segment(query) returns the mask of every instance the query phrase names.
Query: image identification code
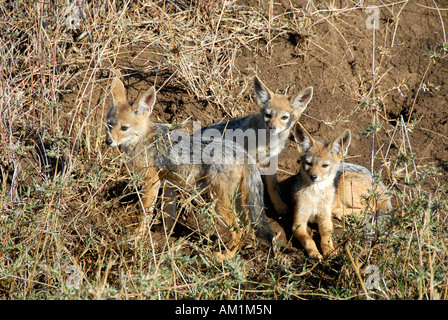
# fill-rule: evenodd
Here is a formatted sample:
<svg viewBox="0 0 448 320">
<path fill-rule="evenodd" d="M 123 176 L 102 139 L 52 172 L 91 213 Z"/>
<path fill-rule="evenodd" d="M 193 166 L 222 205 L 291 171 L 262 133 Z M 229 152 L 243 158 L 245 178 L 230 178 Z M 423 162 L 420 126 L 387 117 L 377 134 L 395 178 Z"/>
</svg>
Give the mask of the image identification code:
<svg viewBox="0 0 448 320">
<path fill-rule="evenodd" d="M 222 305 L 218 308 L 203 307 L 197 306 L 191 307 L 183 304 L 182 306 L 176 307 L 175 314 L 178 315 L 201 315 L 206 318 L 208 314 L 231 315 L 270 315 L 272 312 L 272 305 L 266 305 L 256 304 L 252 305 L 246 304 L 226 305 Z"/>
</svg>

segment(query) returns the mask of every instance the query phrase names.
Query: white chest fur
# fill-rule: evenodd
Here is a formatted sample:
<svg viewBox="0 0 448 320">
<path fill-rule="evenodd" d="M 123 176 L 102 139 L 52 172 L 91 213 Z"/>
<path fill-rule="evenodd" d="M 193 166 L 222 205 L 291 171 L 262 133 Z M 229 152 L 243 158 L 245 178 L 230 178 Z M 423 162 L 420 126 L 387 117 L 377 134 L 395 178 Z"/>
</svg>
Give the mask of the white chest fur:
<svg viewBox="0 0 448 320">
<path fill-rule="evenodd" d="M 331 210 L 334 198 L 334 190 L 332 185 L 332 181 L 327 182 L 325 181 L 323 182 L 315 183 L 302 188 L 298 191 L 296 197 L 297 207 L 299 214 L 303 216 L 304 218 L 308 217 L 308 221 L 312 223 L 326 215 L 331 215 Z"/>
</svg>

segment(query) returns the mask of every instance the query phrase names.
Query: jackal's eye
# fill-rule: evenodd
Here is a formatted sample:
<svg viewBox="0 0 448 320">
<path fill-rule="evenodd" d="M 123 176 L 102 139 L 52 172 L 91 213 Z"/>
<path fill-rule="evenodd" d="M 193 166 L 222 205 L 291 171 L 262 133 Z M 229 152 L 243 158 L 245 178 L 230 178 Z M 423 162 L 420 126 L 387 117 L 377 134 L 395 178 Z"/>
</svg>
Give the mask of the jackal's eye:
<svg viewBox="0 0 448 320">
<path fill-rule="evenodd" d="M 306 161 L 305 159 L 305 163 L 307 166 L 311 166 L 312 164 L 312 162 L 310 161 Z"/>
<path fill-rule="evenodd" d="M 283 120 L 286 120 L 290 117 L 288 115 L 284 115 L 280 118 Z"/>
<path fill-rule="evenodd" d="M 322 164 L 323 169 L 324 168 L 326 168 L 330 165 L 328 164 Z"/>
<path fill-rule="evenodd" d="M 273 116 L 271 114 L 265 113 L 265 117 L 268 119 L 269 119 Z"/>
<path fill-rule="evenodd" d="M 113 126 L 111 125 L 113 124 L 107 123 L 106 126 L 107 130 L 111 130 Z"/>
<path fill-rule="evenodd" d="M 121 131 L 125 131 L 129 129 L 129 127 L 127 126 L 123 126 L 119 129 L 121 129 Z"/>
</svg>

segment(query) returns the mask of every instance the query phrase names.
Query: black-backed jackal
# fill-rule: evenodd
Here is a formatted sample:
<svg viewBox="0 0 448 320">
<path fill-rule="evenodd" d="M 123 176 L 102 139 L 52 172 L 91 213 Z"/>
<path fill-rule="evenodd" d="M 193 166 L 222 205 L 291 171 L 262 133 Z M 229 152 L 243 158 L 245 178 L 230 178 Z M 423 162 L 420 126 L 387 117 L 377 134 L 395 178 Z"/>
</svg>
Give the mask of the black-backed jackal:
<svg viewBox="0 0 448 320">
<path fill-rule="evenodd" d="M 351 142 L 351 132 L 347 130 L 337 138 L 329 143 L 314 140 L 301 125 L 297 123 L 294 133 L 300 155 L 300 171 L 296 176 L 296 180 L 293 192 L 295 205 L 292 230 L 294 235 L 300 242 L 309 255 L 320 260 L 322 257 L 314 241 L 308 233 L 307 229 L 308 223 L 317 223 L 321 241 L 321 248 L 324 255 L 330 254 L 334 249 L 332 239 L 333 224 L 332 219 L 332 212 L 336 217 L 341 218 L 343 214 L 358 213 L 370 206 L 375 210 L 391 211 L 392 207 L 389 198 L 385 193 L 384 185 L 380 183 L 375 186 L 370 171 L 362 166 L 341 162 Z M 366 202 L 366 196 L 373 187 L 381 194 L 377 199 L 371 198 Z"/>
<path fill-rule="evenodd" d="M 255 229 L 256 235 L 271 243 L 274 235 L 267 221 L 264 208 L 262 180 L 256 164 L 240 145 L 229 141 L 203 138 L 172 130 L 168 125 L 152 123 L 149 119 L 156 101 L 156 91 L 153 86 L 139 99 L 133 109 L 126 98 L 126 89 L 117 76 L 112 82 L 112 105 L 107 116 L 107 133 L 106 144 L 112 147 L 118 147 L 130 157 L 129 163 L 135 168 L 144 172 L 144 184 L 142 202 L 144 209 L 153 212 L 160 185 L 167 189 L 165 193 L 174 199 L 177 187 L 186 188 L 198 188 L 209 195 L 215 202 L 215 211 L 225 228 L 230 234 L 230 241 L 224 254 L 218 254 L 222 259 L 231 258 L 241 246 L 251 226 Z M 173 202 L 167 210 L 172 217 L 166 224 L 171 225 L 177 214 Z M 235 197 L 237 210 L 232 209 L 232 201 Z M 246 228 L 238 227 L 244 221 Z"/>
</svg>

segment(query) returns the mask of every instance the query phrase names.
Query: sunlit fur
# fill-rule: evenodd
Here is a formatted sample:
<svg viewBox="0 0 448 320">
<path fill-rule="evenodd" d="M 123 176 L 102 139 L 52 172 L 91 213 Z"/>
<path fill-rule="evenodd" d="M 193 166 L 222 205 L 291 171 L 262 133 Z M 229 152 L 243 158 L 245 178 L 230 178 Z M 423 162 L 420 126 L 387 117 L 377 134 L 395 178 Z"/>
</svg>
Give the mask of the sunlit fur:
<svg viewBox="0 0 448 320">
<path fill-rule="evenodd" d="M 346 152 L 351 138 L 350 131 L 346 131 L 339 137 L 330 143 L 325 143 L 315 140 L 298 124 L 294 132 L 295 137 L 301 157 L 301 165 L 299 173 L 296 176 L 296 181 L 293 192 L 294 196 L 294 211 L 292 231 L 294 235 L 300 242 L 309 256 L 321 260 L 322 256 L 318 250 L 314 241 L 308 233 L 307 229 L 308 223 L 317 223 L 321 239 L 321 248 L 324 255 L 330 254 L 334 249 L 331 234 L 333 227 L 331 216 L 331 211 L 335 192 L 333 184 L 341 159 Z"/>
<path fill-rule="evenodd" d="M 150 88 L 137 103 L 135 108 L 131 107 L 126 98 L 126 93 L 123 83 L 116 77 L 112 85 L 112 106 L 107 116 L 107 134 L 106 143 L 112 147 L 117 147 L 129 156 L 129 163 L 137 170 L 143 170 L 145 182 L 142 200 L 144 209 L 153 212 L 160 185 L 163 185 L 167 194 L 174 198 L 177 188 L 200 188 L 200 192 L 207 193 L 211 199 L 215 201 L 215 210 L 230 236 L 225 253 L 218 256 L 223 259 L 231 258 L 241 246 L 251 227 L 255 227 L 256 235 L 271 242 L 273 238 L 273 233 L 267 221 L 264 209 L 262 180 L 255 162 L 239 164 L 230 161 L 249 155 L 238 144 L 212 140 L 204 140 L 199 137 L 186 135 L 180 136 L 176 135 L 177 139 L 175 143 L 185 147 L 185 150 L 193 150 L 193 146 L 198 145 L 202 148 L 219 143 L 222 151 L 220 161 L 208 165 L 179 162 L 179 158 L 173 148 L 173 132 L 167 125 L 152 123 L 149 118 L 156 100 L 156 92 L 154 87 Z M 175 205 L 172 201 L 165 210 L 172 216 L 166 220 L 166 225 L 171 226 L 177 215 Z M 232 201 L 237 195 L 236 208 L 234 210 Z M 245 223 L 245 228 L 239 227 L 241 222 Z M 240 218 L 237 212 L 245 212 Z M 142 231 L 147 227 L 143 224 Z"/>
<path fill-rule="evenodd" d="M 331 234 L 333 229 L 332 212 L 339 218 L 344 214 L 359 213 L 369 205 L 376 210 L 392 210 L 390 200 L 384 192 L 384 187 L 382 183 L 374 186 L 370 171 L 362 166 L 340 162 L 346 153 L 351 141 L 351 135 L 349 129 L 337 138 L 329 143 L 314 140 L 299 123 L 294 130 L 294 134 L 298 149 L 301 155 L 300 162 L 300 171 L 296 176 L 296 181 L 293 192 L 295 205 L 292 230 L 294 235 L 300 242 L 310 256 L 319 260 L 323 258 L 318 250 L 316 244 L 307 231 L 307 223 L 317 223 L 321 239 L 321 248 L 324 255 L 330 254 L 334 249 Z M 369 189 L 375 189 L 383 193 L 376 203 L 373 199 L 366 203 L 365 196 L 369 194 Z"/>
<path fill-rule="evenodd" d="M 360 214 L 368 208 L 375 212 L 389 212 L 393 210 L 390 198 L 386 191 L 385 185 L 380 180 L 377 184 L 373 180 L 372 173 L 366 167 L 346 162 L 340 164 L 335 178 L 333 183 L 335 190 L 335 197 L 332 208 L 332 213 L 335 218 L 341 219 L 344 215 L 351 214 Z M 374 198 L 371 193 L 376 195 Z"/>
<path fill-rule="evenodd" d="M 225 134 L 225 131 L 231 129 L 233 130 L 240 129 L 244 131 L 250 129 L 255 131 L 256 137 L 256 143 L 251 145 L 245 144 L 244 146 L 247 151 L 252 154 L 257 154 L 257 150 L 251 150 L 254 146 L 258 149 L 262 149 L 262 154 L 268 154 L 271 158 L 278 157 L 279 154 L 286 149 L 289 140 L 289 136 L 293 127 L 297 122 L 311 100 L 313 95 L 313 87 L 309 87 L 298 93 L 293 95 L 285 95 L 277 94 L 272 91 L 256 77 L 254 77 L 254 89 L 259 112 L 255 114 L 221 121 L 202 128 L 202 131 L 210 129 L 217 129 L 224 134 L 225 139 L 230 137 Z M 288 207 L 282 199 L 279 189 L 276 174 L 265 175 L 268 192 L 271 200 L 277 212 L 285 215 L 288 211 Z M 271 133 L 277 135 L 273 148 L 269 145 L 272 139 Z M 261 130 L 265 135 L 267 140 L 258 139 L 258 135 Z M 258 166 L 263 167 L 258 158 L 257 157 Z M 269 163 L 264 165 L 269 166 Z"/>
</svg>

